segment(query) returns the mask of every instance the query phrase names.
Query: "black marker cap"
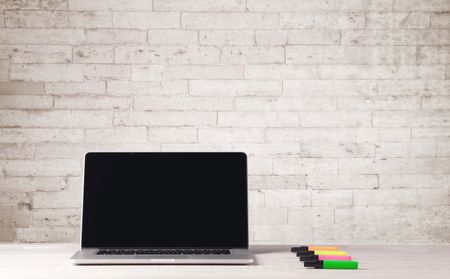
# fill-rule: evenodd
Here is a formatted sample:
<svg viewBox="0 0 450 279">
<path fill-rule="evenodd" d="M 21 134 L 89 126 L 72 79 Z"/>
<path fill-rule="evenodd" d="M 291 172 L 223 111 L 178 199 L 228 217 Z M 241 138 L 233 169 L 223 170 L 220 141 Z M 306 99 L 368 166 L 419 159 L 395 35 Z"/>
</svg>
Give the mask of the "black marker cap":
<svg viewBox="0 0 450 279">
<path fill-rule="evenodd" d="M 295 247 L 291 247 L 291 252 L 297 252 L 304 251 L 308 251 L 308 246 L 297 246 Z"/>
<path fill-rule="evenodd" d="M 302 261 L 316 261 L 320 258 L 316 255 L 311 255 L 309 256 L 301 256 L 299 260 Z"/>
<path fill-rule="evenodd" d="M 298 253 L 297 251 L 297 256 L 301 257 L 302 256 L 307 256 L 314 255 L 314 251 L 299 251 Z"/>
<path fill-rule="evenodd" d="M 323 269 L 323 261 L 319 260 L 320 261 L 308 261 L 304 262 L 304 266 L 307 267 L 312 267 L 316 269 Z"/>
</svg>

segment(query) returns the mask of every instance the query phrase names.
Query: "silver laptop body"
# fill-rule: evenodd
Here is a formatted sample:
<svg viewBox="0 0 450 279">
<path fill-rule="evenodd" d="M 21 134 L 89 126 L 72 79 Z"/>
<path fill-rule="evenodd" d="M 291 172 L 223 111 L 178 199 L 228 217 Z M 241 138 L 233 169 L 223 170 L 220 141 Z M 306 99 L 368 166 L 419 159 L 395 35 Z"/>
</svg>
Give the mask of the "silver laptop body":
<svg viewBox="0 0 450 279">
<path fill-rule="evenodd" d="M 248 248 L 247 160 L 245 153 L 229 152 L 117 153 L 94 152 L 86 154 L 84 166 L 84 182 L 81 233 L 81 249 L 71 257 L 71 262 L 78 265 L 101 264 L 252 264 L 254 259 Z"/>
</svg>

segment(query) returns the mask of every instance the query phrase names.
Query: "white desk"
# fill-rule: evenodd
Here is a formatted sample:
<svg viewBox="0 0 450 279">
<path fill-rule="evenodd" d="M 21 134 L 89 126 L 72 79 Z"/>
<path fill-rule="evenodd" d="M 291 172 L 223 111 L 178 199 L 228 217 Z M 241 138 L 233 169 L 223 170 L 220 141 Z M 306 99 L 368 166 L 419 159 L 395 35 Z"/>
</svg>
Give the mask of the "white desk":
<svg viewBox="0 0 450 279">
<path fill-rule="evenodd" d="M 289 252 L 289 246 L 253 246 L 252 250 L 256 257 L 256 264 L 248 266 L 172 266 L 168 265 L 112 266 L 74 266 L 69 261 L 69 257 L 78 249 L 77 245 L 71 244 L 0 244 L 0 277 L 4 279 L 23 278 L 67 279 L 72 278 L 93 278 L 97 279 L 106 278 L 131 278 L 245 278 L 370 278 L 375 278 L 379 279 L 390 278 L 424 279 L 433 278 L 445 279 L 450 278 L 450 245 L 404 245 L 398 246 L 376 245 L 362 245 L 340 246 L 360 262 L 360 270 L 333 270 L 305 269 L 293 253 Z"/>
</svg>

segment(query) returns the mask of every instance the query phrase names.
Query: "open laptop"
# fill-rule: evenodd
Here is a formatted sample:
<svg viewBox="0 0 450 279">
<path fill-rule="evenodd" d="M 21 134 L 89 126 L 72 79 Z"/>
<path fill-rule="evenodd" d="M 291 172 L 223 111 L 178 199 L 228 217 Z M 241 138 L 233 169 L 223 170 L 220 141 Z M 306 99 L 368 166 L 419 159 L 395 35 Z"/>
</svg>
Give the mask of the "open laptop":
<svg viewBox="0 0 450 279">
<path fill-rule="evenodd" d="M 81 240 L 81 249 L 71 259 L 74 264 L 249 264 L 253 262 L 253 257 L 248 250 L 247 162 L 246 153 L 99 153 L 95 152 L 86 154 L 84 168 L 84 183 Z"/>
</svg>

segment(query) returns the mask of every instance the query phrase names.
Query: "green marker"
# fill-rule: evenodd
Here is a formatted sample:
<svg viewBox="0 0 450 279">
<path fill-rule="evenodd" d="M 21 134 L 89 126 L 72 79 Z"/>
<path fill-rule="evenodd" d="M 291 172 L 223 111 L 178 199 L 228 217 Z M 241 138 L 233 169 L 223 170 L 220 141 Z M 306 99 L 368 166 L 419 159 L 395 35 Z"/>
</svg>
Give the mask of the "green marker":
<svg viewBox="0 0 450 279">
<path fill-rule="evenodd" d="M 304 262 L 304 266 L 307 267 L 312 267 L 316 269 L 358 269 L 358 262 L 356 261 L 349 261 L 329 260 L 320 260 L 316 261 Z"/>
</svg>

